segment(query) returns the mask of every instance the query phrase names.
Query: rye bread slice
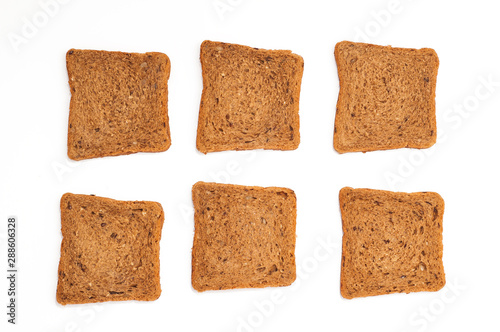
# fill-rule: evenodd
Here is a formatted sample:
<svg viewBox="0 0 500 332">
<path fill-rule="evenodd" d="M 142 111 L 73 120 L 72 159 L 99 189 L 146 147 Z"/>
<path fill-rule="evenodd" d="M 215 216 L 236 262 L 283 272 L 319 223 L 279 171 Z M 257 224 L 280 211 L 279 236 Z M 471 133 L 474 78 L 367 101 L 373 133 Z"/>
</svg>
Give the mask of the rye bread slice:
<svg viewBox="0 0 500 332">
<path fill-rule="evenodd" d="M 203 79 L 203 89 L 200 106 L 197 136 L 197 149 L 203 153 L 230 150 L 270 149 L 277 150 L 295 150 L 300 143 L 299 126 L 299 101 L 304 62 L 301 56 L 285 50 L 266 50 L 228 43 L 205 41 L 201 45 L 200 55 Z"/>
<path fill-rule="evenodd" d="M 376 45 L 344 41 L 338 43 L 335 48 L 335 55 L 340 83 L 340 89 L 337 103 L 334 134 L 334 147 L 339 153 L 407 148 L 429 148 L 436 142 L 437 132 L 436 128 L 435 97 L 436 82 L 439 62 L 436 52 L 428 48 L 418 49 L 385 47 Z"/>
<path fill-rule="evenodd" d="M 292 189 L 272 187 L 267 188 L 199 182 L 193 186 L 192 194 L 195 211 L 195 230 L 192 253 L 192 285 L 195 290 L 199 291 L 241 288 L 258 288 L 278 286 L 287 286 L 293 283 L 296 277 L 295 251 L 296 207 L 296 197 Z"/>
<path fill-rule="evenodd" d="M 78 160 L 108 156 L 123 155 L 140 152 L 155 152 L 166 151 L 171 144 L 167 107 L 167 83 L 170 73 L 170 61 L 166 54 L 153 52 L 144 54 L 71 49 L 67 53 L 66 57 L 71 97 L 68 130 L 68 157 L 74 160 Z"/>
<path fill-rule="evenodd" d="M 60 204 L 63 241 L 61 245 L 61 255 L 58 274 L 57 301 L 62 305 L 127 300 L 151 301 L 159 298 L 161 291 L 159 269 L 159 244 L 164 218 L 162 206 L 157 202 L 137 201 L 121 201 L 100 197 L 67 193 L 62 196 Z"/>
<path fill-rule="evenodd" d="M 442 239 L 444 202 L 439 194 L 432 192 L 406 193 L 367 189 L 356 189 L 345 187 L 340 190 L 339 197 L 342 218 L 343 236 L 341 276 L 341 294 L 346 299 L 394 293 L 405 293 L 425 291 L 436 291 L 442 288 L 446 282 L 442 259 L 443 251 Z"/>
</svg>

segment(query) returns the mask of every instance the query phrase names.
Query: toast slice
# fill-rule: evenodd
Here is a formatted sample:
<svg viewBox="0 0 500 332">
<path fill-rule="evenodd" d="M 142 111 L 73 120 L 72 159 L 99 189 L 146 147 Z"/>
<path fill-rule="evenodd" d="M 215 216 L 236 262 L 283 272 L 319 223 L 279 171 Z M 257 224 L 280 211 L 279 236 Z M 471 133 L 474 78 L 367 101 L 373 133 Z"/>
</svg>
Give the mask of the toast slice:
<svg viewBox="0 0 500 332">
<path fill-rule="evenodd" d="M 167 83 L 170 73 L 170 61 L 166 54 L 158 53 L 129 53 L 71 49 L 67 53 L 66 57 L 71 97 L 68 130 L 68 157 L 74 160 L 80 160 L 99 157 L 123 155 L 140 152 L 155 152 L 166 151 L 171 144 L 167 107 Z"/>
<path fill-rule="evenodd" d="M 192 286 L 196 291 L 218 290 L 240 288 L 258 288 L 291 285 L 296 277 L 295 250 L 296 208 L 296 197 L 292 189 L 272 187 L 267 188 L 199 182 L 193 186 L 192 193 L 195 212 L 195 230 L 192 253 Z"/>
<path fill-rule="evenodd" d="M 295 150 L 300 143 L 299 126 L 299 101 L 304 62 L 302 57 L 285 50 L 264 50 L 240 45 L 208 41 L 204 41 L 201 45 L 200 57 L 203 77 L 203 89 L 200 106 L 197 136 L 197 149 L 203 153 L 230 150 L 270 149 L 277 150 Z"/>
<path fill-rule="evenodd" d="M 62 196 L 60 204 L 63 241 L 61 245 L 61 255 L 58 274 L 57 301 L 62 305 L 114 301 L 136 300 L 149 301 L 157 299 L 161 293 L 159 269 L 159 245 L 164 217 L 162 206 L 157 202 L 121 201 L 100 197 L 67 193 Z"/>
<path fill-rule="evenodd" d="M 406 193 L 366 189 L 355 189 L 347 187 L 340 190 L 339 198 L 342 217 L 343 236 L 341 278 L 341 294 L 346 299 L 394 293 L 405 293 L 425 291 L 437 291 L 445 285 L 445 276 L 442 259 L 443 252 L 442 233 L 444 202 L 440 195 L 432 192 Z"/>
<path fill-rule="evenodd" d="M 334 135 L 334 147 L 339 153 L 381 150 L 404 148 L 429 148 L 436 142 L 437 132 L 436 128 L 435 97 L 436 82 L 439 62 L 436 52 L 432 49 L 426 48 L 422 49 L 396 48 L 344 41 L 338 43 L 335 48 L 335 56 L 337 64 L 340 87 L 336 111 Z"/>
</svg>

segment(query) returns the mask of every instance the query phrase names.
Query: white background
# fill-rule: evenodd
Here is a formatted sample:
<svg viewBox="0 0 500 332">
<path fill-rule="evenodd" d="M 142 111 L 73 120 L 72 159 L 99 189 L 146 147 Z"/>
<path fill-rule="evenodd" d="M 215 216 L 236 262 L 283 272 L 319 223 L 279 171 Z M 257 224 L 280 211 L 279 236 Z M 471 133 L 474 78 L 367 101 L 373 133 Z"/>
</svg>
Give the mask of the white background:
<svg viewBox="0 0 500 332">
<path fill-rule="evenodd" d="M 500 94 L 500 45 L 498 41 L 500 22 L 494 1 L 453 1 L 409 0 L 345 1 L 266 1 L 232 0 L 176 1 L 74 0 L 46 9 L 36 0 L 0 0 L 0 268 L 6 270 L 5 224 L 9 214 L 19 217 L 19 323 L 15 328 L 6 325 L 6 278 L 0 278 L 1 330 L 38 331 L 297 331 L 395 331 L 498 330 L 499 221 L 498 133 Z M 299 276 L 293 287 L 195 293 L 190 284 L 192 235 L 193 231 L 191 187 L 198 180 L 265 186 L 291 187 L 297 193 L 298 209 L 296 254 Z M 399 294 L 344 301 L 339 291 L 342 228 L 337 193 L 344 186 L 407 191 L 436 191 L 445 198 L 444 233 L 444 263 L 448 286 L 436 293 Z M 156 200 L 164 206 L 166 217 L 161 244 L 161 298 L 149 303 L 129 302 L 66 306 L 57 305 L 55 298 L 61 237 L 59 199 L 64 192 L 92 194 L 124 200 Z M 335 43 L 344 40 L 360 41 L 364 38 L 379 45 L 435 49 L 440 59 L 436 99 L 439 142 L 428 150 L 399 150 L 338 155 L 332 145 L 335 106 L 339 87 L 333 51 Z M 305 65 L 300 102 L 301 142 L 299 149 L 291 152 L 266 151 L 201 154 L 195 148 L 197 120 L 202 83 L 198 48 L 204 39 L 237 43 L 261 48 L 288 49 L 304 57 Z M 71 48 L 140 52 L 155 51 L 166 53 L 172 61 L 168 108 L 173 145 L 167 152 L 131 155 L 72 162 L 66 156 L 67 121 L 70 96 L 64 54 Z M 29 22 L 39 24 L 37 31 L 25 31 Z M 20 45 L 11 43 L 13 36 L 25 38 Z M 225 12 L 218 12 L 215 5 L 228 6 Z M 330 242 L 329 252 L 319 245 Z M 483 83 L 489 79 L 498 83 L 494 86 Z M 356 33 L 365 30 L 366 38 Z"/>
</svg>

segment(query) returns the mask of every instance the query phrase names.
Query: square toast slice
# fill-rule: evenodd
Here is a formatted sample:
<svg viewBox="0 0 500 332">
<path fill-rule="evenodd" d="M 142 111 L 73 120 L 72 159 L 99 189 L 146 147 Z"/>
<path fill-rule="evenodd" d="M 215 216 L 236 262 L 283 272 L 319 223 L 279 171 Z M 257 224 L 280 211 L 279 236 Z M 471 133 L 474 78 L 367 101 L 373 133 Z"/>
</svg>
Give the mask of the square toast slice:
<svg viewBox="0 0 500 332">
<path fill-rule="evenodd" d="M 337 64 L 340 87 L 336 111 L 334 135 L 334 147 L 339 153 L 358 152 L 404 148 L 429 148 L 435 143 L 437 138 L 435 104 L 435 92 L 439 61 L 437 54 L 433 49 L 425 48 L 421 49 L 399 48 L 344 41 L 338 43 L 335 48 L 335 57 Z"/>
<path fill-rule="evenodd" d="M 167 83 L 170 73 L 170 61 L 166 54 L 153 52 L 145 54 L 71 49 L 67 53 L 66 58 L 71 96 L 68 130 L 68 155 L 70 159 L 77 160 L 109 156 L 123 155 L 140 152 L 155 152 L 166 151 L 171 144 L 167 107 L 168 92 Z"/>
<path fill-rule="evenodd" d="M 203 153 L 230 150 L 270 149 L 277 150 L 295 150 L 300 143 L 299 126 L 299 101 L 304 62 L 301 56 L 285 50 L 264 50 L 241 45 L 218 42 L 204 41 L 201 45 L 200 55 L 203 79 L 203 89 L 200 106 L 197 137 L 197 149 Z"/>
<path fill-rule="evenodd" d="M 192 287 L 198 291 L 244 288 L 259 288 L 291 285 L 296 277 L 295 251 L 296 225 L 296 197 L 292 189 L 273 187 L 268 188 L 198 182 L 193 187 L 192 193 L 195 212 L 195 230 L 192 253 Z"/>
<path fill-rule="evenodd" d="M 440 195 L 432 192 L 406 193 L 367 189 L 355 189 L 347 187 L 340 190 L 339 199 L 342 218 L 343 236 L 341 276 L 341 294 L 346 299 L 395 293 L 405 293 L 425 291 L 437 291 L 445 285 L 445 276 L 442 259 L 443 252 L 442 235 L 442 227 L 444 208 L 444 202 Z"/>
<path fill-rule="evenodd" d="M 57 301 L 62 305 L 100 302 L 133 300 L 148 301 L 156 300 L 161 294 L 159 268 L 159 244 L 164 218 L 162 206 L 157 202 L 137 201 L 121 201 L 100 197 L 67 193 L 63 195 L 60 202 L 62 231 L 61 255 L 58 274 Z"/>
</svg>

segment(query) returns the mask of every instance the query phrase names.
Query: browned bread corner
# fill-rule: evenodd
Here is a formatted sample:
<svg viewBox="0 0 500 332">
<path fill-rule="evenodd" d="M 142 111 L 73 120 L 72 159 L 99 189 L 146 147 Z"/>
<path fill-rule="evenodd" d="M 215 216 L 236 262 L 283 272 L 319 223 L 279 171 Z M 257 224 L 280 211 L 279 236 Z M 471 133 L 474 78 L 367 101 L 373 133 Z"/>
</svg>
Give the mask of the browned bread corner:
<svg viewBox="0 0 500 332">
<path fill-rule="evenodd" d="M 205 41 L 201 45 L 200 55 L 203 79 L 203 89 L 200 106 L 197 137 L 197 149 L 203 153 L 228 150 L 270 149 L 277 150 L 295 150 L 300 143 L 299 124 L 299 101 L 304 62 L 301 56 L 285 50 L 266 50 L 228 43 Z"/>
<path fill-rule="evenodd" d="M 345 187 L 339 193 L 343 232 L 341 279 L 341 294 L 346 299 L 394 293 L 405 293 L 425 291 L 437 291 L 445 285 L 445 276 L 442 259 L 443 253 L 442 241 L 444 202 L 439 194 L 432 192 L 406 193 L 367 189 L 356 189 Z"/>
<path fill-rule="evenodd" d="M 68 130 L 68 157 L 74 160 L 78 160 L 108 156 L 123 155 L 140 152 L 155 152 L 166 151 L 171 144 L 167 107 L 168 91 L 167 83 L 170 73 L 170 61 L 166 54 L 154 52 L 145 54 L 72 49 L 67 52 L 66 58 L 71 96 Z"/>
<path fill-rule="evenodd" d="M 195 212 L 195 230 L 192 253 L 192 287 L 198 291 L 244 288 L 256 288 L 292 285 L 296 277 L 295 249 L 296 227 L 296 197 L 292 189 L 273 187 L 268 188 L 198 182 L 193 186 L 192 193 Z"/>
<path fill-rule="evenodd" d="M 157 202 L 137 201 L 121 201 L 95 196 L 68 194 L 63 195 L 60 202 L 62 231 L 61 255 L 58 274 L 57 301 L 62 305 L 127 300 L 152 301 L 157 299 L 161 293 L 159 269 L 159 244 L 164 218 L 162 206 Z"/>
<path fill-rule="evenodd" d="M 435 92 L 439 61 L 437 54 L 433 49 L 425 48 L 421 49 L 399 48 L 344 41 L 336 44 L 335 51 L 340 87 L 336 111 L 334 135 L 334 147 L 339 153 L 352 152 L 361 152 L 402 148 L 430 148 L 436 141 L 437 133 L 435 107 Z"/>
</svg>

